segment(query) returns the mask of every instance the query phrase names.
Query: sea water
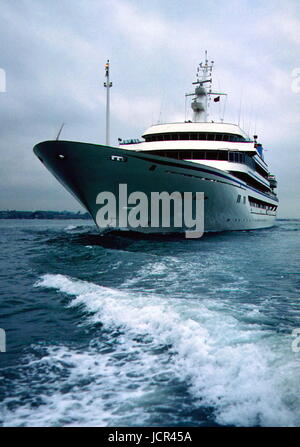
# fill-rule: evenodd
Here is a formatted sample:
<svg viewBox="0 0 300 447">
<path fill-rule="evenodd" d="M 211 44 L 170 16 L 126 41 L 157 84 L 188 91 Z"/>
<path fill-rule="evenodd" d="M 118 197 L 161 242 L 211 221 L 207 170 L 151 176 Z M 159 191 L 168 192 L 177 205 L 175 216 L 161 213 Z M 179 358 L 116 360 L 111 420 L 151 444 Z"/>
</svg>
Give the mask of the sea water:
<svg viewBox="0 0 300 447">
<path fill-rule="evenodd" d="M 4 426 L 284 426 L 300 426 L 300 354 L 292 332 L 300 326 L 299 286 L 300 282 L 300 220 L 281 220 L 271 229 L 210 234 L 196 240 L 188 240 L 181 236 L 141 236 L 128 232 L 99 233 L 93 223 L 88 221 L 2 220 L 0 224 L 1 268 L 0 327 L 6 331 L 6 353 L 0 353 L 0 424 Z"/>
</svg>

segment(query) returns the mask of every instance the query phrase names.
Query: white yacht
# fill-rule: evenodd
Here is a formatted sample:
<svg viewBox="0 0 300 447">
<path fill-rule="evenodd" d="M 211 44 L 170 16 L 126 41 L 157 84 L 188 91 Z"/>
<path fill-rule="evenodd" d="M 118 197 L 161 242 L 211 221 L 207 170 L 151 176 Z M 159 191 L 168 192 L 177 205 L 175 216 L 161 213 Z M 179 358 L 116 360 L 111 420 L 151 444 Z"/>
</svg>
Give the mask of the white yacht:
<svg viewBox="0 0 300 447">
<path fill-rule="evenodd" d="M 119 197 L 119 186 L 126 184 L 128 194 L 138 191 L 143 192 L 149 199 L 153 191 L 204 193 L 204 231 L 249 230 L 274 226 L 278 204 L 278 199 L 275 191 L 277 184 L 275 177 L 271 175 L 264 159 L 264 151 L 256 136 L 251 139 L 238 125 L 229 123 L 208 121 L 208 109 L 211 102 L 218 102 L 224 94 L 211 91 L 213 62 L 209 62 L 206 55 L 205 62 L 199 65 L 195 82 L 195 91 L 190 94 L 193 119 L 184 122 L 153 125 L 144 132 L 141 139 L 120 140 L 118 146 L 109 145 L 109 107 L 107 107 L 107 140 L 105 145 L 101 145 L 59 140 L 42 142 L 35 146 L 34 151 L 37 156 L 54 175 L 80 202 L 90 213 L 96 224 L 99 207 L 98 194 L 102 191 L 108 191 Z M 179 231 L 173 226 L 166 228 L 139 227 L 132 228 L 128 225 L 129 229 L 148 232 L 169 231 Z M 112 84 L 109 80 L 109 64 L 106 64 L 106 78 L 107 98 L 109 106 L 109 90 Z M 117 211 L 112 227 L 119 228 Z"/>
</svg>

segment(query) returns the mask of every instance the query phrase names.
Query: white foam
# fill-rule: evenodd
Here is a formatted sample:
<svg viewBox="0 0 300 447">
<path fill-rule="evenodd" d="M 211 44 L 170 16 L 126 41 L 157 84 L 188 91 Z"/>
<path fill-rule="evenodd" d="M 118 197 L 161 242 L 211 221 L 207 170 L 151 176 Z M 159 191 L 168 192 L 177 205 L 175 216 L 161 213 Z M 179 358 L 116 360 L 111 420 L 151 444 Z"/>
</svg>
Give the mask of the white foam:
<svg viewBox="0 0 300 447">
<path fill-rule="evenodd" d="M 104 426 L 110 425 L 112 421 L 122 424 L 122 416 L 124 419 L 124 409 L 122 413 L 122 406 L 128 397 L 132 400 L 138 399 L 142 393 L 141 388 L 133 390 L 128 387 L 129 381 L 125 374 L 120 374 L 120 369 L 117 364 L 112 364 L 108 354 L 97 355 L 93 350 L 78 352 L 67 347 L 66 346 L 48 348 L 46 355 L 39 360 L 28 360 L 27 370 L 32 367 L 34 371 L 33 381 L 30 385 L 34 393 L 36 384 L 40 379 L 44 381 L 46 373 L 49 380 L 46 392 L 39 391 L 39 398 L 43 400 L 43 405 L 33 407 L 29 404 L 17 408 L 13 411 L 9 411 L 5 405 L 1 415 L 4 426 Z M 136 421 L 142 423 L 146 420 L 141 408 L 131 408 L 131 412 Z M 58 376 L 57 370 L 68 371 L 67 375 Z M 54 367 L 57 375 L 50 373 Z M 118 416 L 113 416 L 118 408 Z M 21 383 L 20 391 L 23 391 Z M 8 400 L 4 404 L 9 404 Z"/>
<path fill-rule="evenodd" d="M 91 226 L 92 225 L 88 222 L 90 221 L 80 221 L 76 224 L 71 224 L 67 225 L 64 229 L 64 231 L 73 233 L 73 232 L 77 233 L 82 233 L 90 230 Z"/>
<path fill-rule="evenodd" d="M 73 230 L 79 227 L 78 225 L 73 225 L 72 224 L 68 225 L 66 228 L 65 226 L 65 231 L 68 231 Z"/>
<path fill-rule="evenodd" d="M 99 379 L 80 401 L 71 395 L 62 396 L 59 391 L 54 390 L 52 398 L 55 412 L 60 415 L 60 420 L 72 413 L 72 405 L 80 405 L 80 413 L 75 407 L 73 419 L 83 412 L 91 418 L 91 425 L 117 424 L 119 403 L 126 396 L 132 417 L 133 424 L 146 422 L 147 418 L 141 407 L 134 404 L 135 399 L 142 399 L 149 386 L 149 377 L 164 371 L 167 365 L 169 375 L 177 376 L 189 385 L 191 394 L 199 400 L 199 405 L 211 406 L 215 409 L 216 421 L 221 424 L 243 426 L 261 425 L 266 426 L 291 426 L 300 425 L 300 392 L 299 369 L 295 369 L 295 358 L 290 348 L 290 341 L 288 336 L 261 330 L 259 325 L 241 321 L 233 315 L 227 305 L 212 299 L 199 301 L 186 299 L 173 299 L 146 294 L 134 294 L 126 290 L 117 290 L 74 279 L 61 275 L 44 275 L 35 286 L 53 288 L 72 297 L 69 306 L 84 306 L 89 315 L 83 323 L 92 324 L 101 321 L 107 329 L 123 328 L 124 332 L 121 346 L 125 351 L 132 350 L 137 357 L 136 362 L 125 362 L 122 367 L 124 374 L 120 383 L 116 379 L 116 371 L 109 369 L 110 361 L 109 355 L 97 354 L 97 352 L 71 353 L 74 375 L 96 375 L 98 361 L 102 361 L 106 367 L 106 384 L 114 380 L 114 398 L 115 412 L 102 406 L 103 392 Z M 170 345 L 169 354 L 172 353 L 172 359 L 150 355 L 143 343 L 134 342 L 138 336 L 148 337 L 152 345 Z M 126 394 L 129 372 L 140 374 L 140 384 L 133 399 Z M 101 408 L 99 419 L 91 417 L 96 408 Z M 45 411 L 45 418 L 49 418 L 47 410 L 48 403 L 44 409 L 38 412 Z M 253 316 L 253 308 L 248 305 L 248 312 Z M 67 404 L 62 404 L 59 400 L 67 398 Z M 79 425 L 84 425 L 87 421 L 83 419 Z M 47 420 L 49 424 L 53 424 L 53 420 Z"/>
</svg>

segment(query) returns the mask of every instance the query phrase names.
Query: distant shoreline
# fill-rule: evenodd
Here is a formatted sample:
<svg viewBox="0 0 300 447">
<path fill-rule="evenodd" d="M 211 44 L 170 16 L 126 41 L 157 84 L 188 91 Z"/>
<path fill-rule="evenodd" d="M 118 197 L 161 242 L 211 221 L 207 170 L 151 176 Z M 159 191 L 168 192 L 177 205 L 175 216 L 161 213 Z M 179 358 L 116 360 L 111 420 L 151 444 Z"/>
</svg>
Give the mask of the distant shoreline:
<svg viewBox="0 0 300 447">
<path fill-rule="evenodd" d="M 46 219 L 56 219 L 64 220 L 73 219 L 90 220 L 92 219 L 89 213 L 86 212 L 84 213 L 80 211 L 76 212 L 66 211 L 49 211 L 51 210 L 43 211 L 44 210 L 28 211 L 7 210 L 5 211 L 0 211 L 0 219 Z M 300 218 L 295 218 L 289 217 L 291 218 L 277 218 L 276 221 L 286 221 L 295 220 L 299 222 Z"/>
<path fill-rule="evenodd" d="M 0 211 L 0 219 L 62 219 L 60 220 L 73 219 L 90 220 L 91 216 L 87 213 L 65 211 L 59 212 L 61 211 L 44 211 L 40 210 L 34 211 L 24 211 L 9 210 L 5 211 Z"/>
</svg>

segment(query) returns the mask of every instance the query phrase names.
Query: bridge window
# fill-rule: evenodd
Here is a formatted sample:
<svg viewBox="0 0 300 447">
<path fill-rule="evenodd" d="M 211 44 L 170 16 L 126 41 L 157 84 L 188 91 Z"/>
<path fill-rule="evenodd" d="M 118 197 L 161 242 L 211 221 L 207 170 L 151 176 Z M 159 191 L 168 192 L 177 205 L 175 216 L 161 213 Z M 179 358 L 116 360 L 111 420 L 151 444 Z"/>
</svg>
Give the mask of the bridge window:
<svg viewBox="0 0 300 447">
<path fill-rule="evenodd" d="M 189 134 L 187 133 L 180 133 L 179 135 L 179 139 L 182 140 L 189 140 Z"/>
<path fill-rule="evenodd" d="M 144 137 L 146 142 L 170 140 L 194 140 L 207 141 L 205 140 L 214 141 L 220 141 L 241 142 L 246 141 L 245 138 L 240 135 L 234 134 L 223 133 L 207 132 L 193 132 L 189 133 L 185 132 L 172 132 L 168 133 L 163 133 L 159 134 L 147 135 Z"/>
</svg>

